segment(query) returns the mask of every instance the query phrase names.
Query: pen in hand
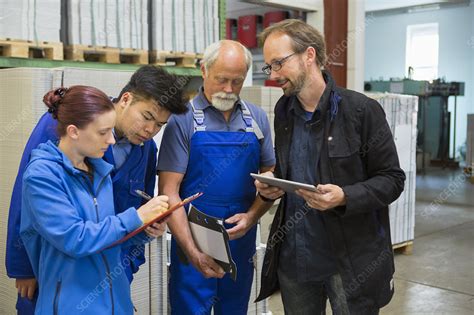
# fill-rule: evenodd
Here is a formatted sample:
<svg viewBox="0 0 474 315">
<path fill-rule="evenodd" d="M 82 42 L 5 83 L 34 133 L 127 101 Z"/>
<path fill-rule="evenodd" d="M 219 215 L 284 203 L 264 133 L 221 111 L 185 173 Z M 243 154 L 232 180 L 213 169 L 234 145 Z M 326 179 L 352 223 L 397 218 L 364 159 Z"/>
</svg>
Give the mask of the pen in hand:
<svg viewBox="0 0 474 315">
<path fill-rule="evenodd" d="M 134 190 L 134 192 L 139 196 L 147 200 L 148 201 L 152 199 L 152 197 L 143 191 L 142 191 L 138 189 Z"/>
</svg>

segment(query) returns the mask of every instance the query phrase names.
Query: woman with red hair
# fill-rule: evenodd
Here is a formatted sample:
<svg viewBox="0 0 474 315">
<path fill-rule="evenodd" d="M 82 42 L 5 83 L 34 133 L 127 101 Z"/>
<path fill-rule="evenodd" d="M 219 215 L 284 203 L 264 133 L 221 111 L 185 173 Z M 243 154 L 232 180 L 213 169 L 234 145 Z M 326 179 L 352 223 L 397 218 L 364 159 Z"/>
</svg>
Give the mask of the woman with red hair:
<svg viewBox="0 0 474 315">
<path fill-rule="evenodd" d="M 110 174 L 114 167 L 101 159 L 109 146 L 116 142 L 112 133 L 116 119 L 114 106 L 108 97 L 96 88 L 84 86 L 72 86 L 51 91 L 45 95 L 43 100 L 57 123 L 58 143 L 48 142 L 41 144 L 33 151 L 23 178 L 22 207 L 20 233 L 39 285 L 39 293 L 35 314 L 75 314 L 80 312 L 84 314 L 133 314 L 133 307 L 130 295 L 130 284 L 124 271 L 132 257 L 121 258 L 121 247 L 145 243 L 164 233 L 164 224 L 156 225 L 119 246 L 108 248 L 113 243 L 149 221 L 168 207 L 168 196 L 155 197 L 138 209 L 132 207 L 115 215 L 112 180 Z"/>
</svg>

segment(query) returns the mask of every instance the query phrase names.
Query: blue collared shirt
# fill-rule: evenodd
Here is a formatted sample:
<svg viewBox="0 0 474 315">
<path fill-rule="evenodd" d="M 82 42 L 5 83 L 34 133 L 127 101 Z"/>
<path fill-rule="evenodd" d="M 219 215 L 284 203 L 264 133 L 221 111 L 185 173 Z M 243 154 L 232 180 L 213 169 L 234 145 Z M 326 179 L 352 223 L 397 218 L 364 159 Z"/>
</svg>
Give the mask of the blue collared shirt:
<svg viewBox="0 0 474 315">
<path fill-rule="evenodd" d="M 118 170 L 124 164 L 128 157 L 131 151 L 132 147 L 132 145 L 126 137 L 123 137 L 119 139 L 118 140 L 117 136 L 114 129 L 113 132 L 115 139 L 116 143 L 112 146 L 112 150 L 115 163 L 115 169 Z"/>
<path fill-rule="evenodd" d="M 336 273 L 336 262 L 331 250 L 327 231 L 322 213 L 318 210 L 310 208 L 305 204 L 305 200 L 294 193 L 288 193 L 286 202 L 285 215 L 285 220 L 288 230 L 283 241 L 280 253 L 279 268 L 289 278 L 297 282 L 314 281 L 320 281 Z M 323 131 L 322 124 L 317 122 L 321 119 L 320 105 L 314 113 L 306 112 L 297 100 L 289 107 L 294 121 L 289 160 L 288 179 L 294 181 L 315 185 L 320 184 L 320 177 L 318 173 L 318 167 L 321 149 L 318 144 L 322 143 Z M 326 89 L 319 103 L 329 101 L 329 89 Z"/>
</svg>

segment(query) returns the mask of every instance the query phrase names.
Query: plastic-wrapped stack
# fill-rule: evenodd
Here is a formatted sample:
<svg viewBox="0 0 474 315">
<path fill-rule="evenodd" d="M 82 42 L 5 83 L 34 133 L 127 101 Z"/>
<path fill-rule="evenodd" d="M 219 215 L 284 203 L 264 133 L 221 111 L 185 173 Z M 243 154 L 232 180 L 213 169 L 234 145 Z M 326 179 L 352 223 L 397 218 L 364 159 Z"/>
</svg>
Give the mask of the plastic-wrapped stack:
<svg viewBox="0 0 474 315">
<path fill-rule="evenodd" d="M 137 315 L 167 314 L 168 306 L 167 284 L 168 276 L 166 246 L 166 235 L 145 245 L 145 255 L 146 261 L 135 275 L 131 287 L 132 299 Z"/>
<path fill-rule="evenodd" d="M 150 297 L 150 287 L 151 263 L 150 258 L 151 248 L 151 244 L 144 244 L 146 262 L 140 266 L 139 271 L 133 275 L 134 278 L 131 284 L 131 291 L 132 301 L 138 315 L 146 315 L 151 314 L 150 306 L 151 302 Z M 153 241 L 154 244 L 157 241 Z"/>
<path fill-rule="evenodd" d="M 34 0 L 0 0 L 0 39 L 10 38 L 16 40 L 44 41 L 53 42 L 60 42 L 60 37 L 61 16 L 60 11 L 60 0 L 44 0 L 40 1 Z"/>
<path fill-rule="evenodd" d="M 471 177 L 472 175 L 472 169 L 474 169 L 474 114 L 468 114 L 467 117 L 467 128 L 466 149 L 466 167 L 470 167 L 471 169 Z"/>
<path fill-rule="evenodd" d="M 260 243 L 256 248 L 256 252 L 254 258 L 254 274 L 251 292 L 247 315 L 260 315 L 271 314 L 268 309 L 268 300 L 266 299 L 257 303 L 254 303 L 259 294 L 261 287 L 261 272 L 263 265 L 263 261 L 265 253 L 266 248 L 265 244 Z"/>
<path fill-rule="evenodd" d="M 151 314 L 168 314 L 168 266 L 167 243 L 167 235 L 164 236 L 151 243 L 150 248 L 151 248 L 150 255 L 150 271 L 151 279 L 150 277 L 151 288 L 150 292 L 151 300 Z"/>
<path fill-rule="evenodd" d="M 151 49 L 161 51 L 189 52 L 198 53 L 202 53 L 207 46 L 219 39 L 219 33 L 218 0 L 176 0 L 174 1 L 164 0 L 151 1 Z"/>
<path fill-rule="evenodd" d="M 66 27 L 67 31 L 63 40 L 67 45 L 82 45 L 103 46 L 121 48 L 131 48 L 144 50 L 148 50 L 148 15 L 147 0 L 88 1 L 78 0 L 62 0 L 62 9 L 67 15 L 66 23 L 62 25 Z"/>
<path fill-rule="evenodd" d="M 87 85 L 95 87 L 101 90 L 108 95 L 114 97 L 118 97 L 119 93 L 129 80 L 134 71 L 122 70 L 108 70 L 94 69 L 72 68 L 64 68 L 57 68 L 53 69 L 54 75 L 54 81 L 55 87 L 63 85 L 63 86 L 68 87 L 74 85 Z"/>
<path fill-rule="evenodd" d="M 273 142 L 275 137 L 274 128 L 274 108 L 277 102 L 283 94 L 282 89 L 277 87 L 255 86 L 251 86 L 247 87 L 243 87 L 239 96 L 244 100 L 259 106 L 264 110 L 267 115 L 270 124 Z"/>
<path fill-rule="evenodd" d="M 52 88 L 52 73 L 50 69 L 30 68 L 0 69 L 0 97 L 2 101 L 0 108 L 0 206 L 0 251 L 0 257 L 5 258 L 8 213 L 11 194 L 24 147 L 34 126 L 47 108 L 42 101 L 44 94 Z M 5 268 L 0 268 L 0 314 L 16 314 L 15 305 L 17 294 L 14 280 L 7 277 Z"/>
<path fill-rule="evenodd" d="M 406 174 L 405 189 L 397 200 L 391 204 L 389 208 L 392 242 L 394 245 L 414 240 L 415 214 L 415 197 L 416 175 L 416 145 L 417 125 L 418 97 L 406 95 L 384 93 L 367 93 L 368 96 L 378 101 L 382 106 L 385 112 L 387 121 L 389 125 L 395 141 L 401 167 Z"/>
</svg>

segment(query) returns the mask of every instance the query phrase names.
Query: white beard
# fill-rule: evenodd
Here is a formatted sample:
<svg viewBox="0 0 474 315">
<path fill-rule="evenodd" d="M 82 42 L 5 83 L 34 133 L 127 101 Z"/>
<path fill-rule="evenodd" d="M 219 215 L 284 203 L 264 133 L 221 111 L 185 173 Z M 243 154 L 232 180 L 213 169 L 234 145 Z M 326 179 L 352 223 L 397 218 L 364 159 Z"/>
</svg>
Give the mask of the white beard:
<svg viewBox="0 0 474 315">
<path fill-rule="evenodd" d="M 219 92 L 212 95 L 212 105 L 220 111 L 222 112 L 226 112 L 232 109 L 234 105 L 238 100 L 238 96 L 232 93 Z"/>
</svg>

